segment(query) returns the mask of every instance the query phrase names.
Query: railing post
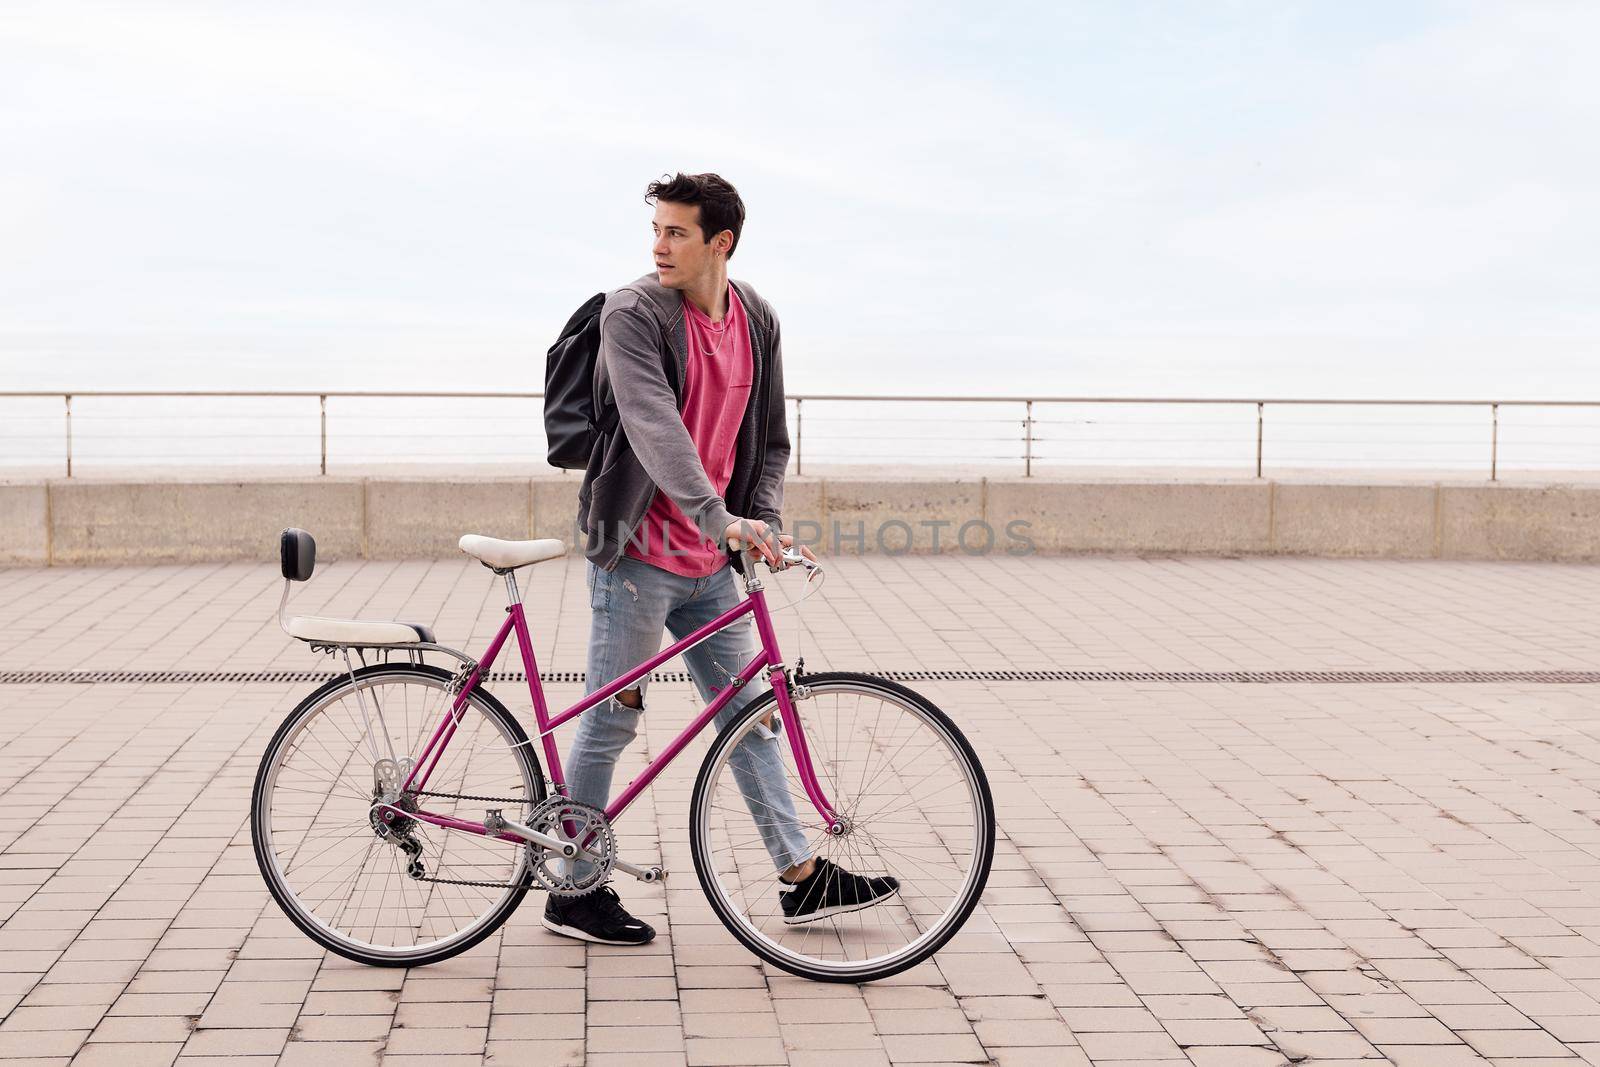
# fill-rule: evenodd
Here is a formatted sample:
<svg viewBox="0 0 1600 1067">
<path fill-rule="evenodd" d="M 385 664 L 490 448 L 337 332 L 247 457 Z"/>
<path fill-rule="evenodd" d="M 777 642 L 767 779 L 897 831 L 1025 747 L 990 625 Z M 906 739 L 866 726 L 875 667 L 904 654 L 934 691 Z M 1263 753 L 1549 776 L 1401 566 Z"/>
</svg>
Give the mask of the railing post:
<svg viewBox="0 0 1600 1067">
<path fill-rule="evenodd" d="M 1264 402 L 1257 402 L 1257 430 L 1256 453 L 1256 466 L 1255 475 L 1258 479 L 1263 476 L 1263 434 L 1264 412 Z"/>
<path fill-rule="evenodd" d="M 72 394 L 65 394 L 65 439 L 66 477 L 72 478 L 73 452 L 72 425 Z"/>
<path fill-rule="evenodd" d="M 327 432 L 326 393 L 319 396 L 320 412 L 320 434 L 321 438 L 320 457 L 320 472 L 324 477 L 327 473 Z"/>
<path fill-rule="evenodd" d="M 803 475 L 803 398 L 796 397 L 796 420 L 797 424 L 796 439 L 796 475 Z"/>
<path fill-rule="evenodd" d="M 1033 401 L 1030 399 L 1025 402 L 1024 436 L 1025 454 L 1025 477 L 1031 476 L 1032 416 L 1032 407 Z"/>
<path fill-rule="evenodd" d="M 1497 480 L 1498 419 L 1498 403 L 1491 404 L 1492 422 L 1491 455 L 1491 466 L 1490 481 Z"/>
</svg>

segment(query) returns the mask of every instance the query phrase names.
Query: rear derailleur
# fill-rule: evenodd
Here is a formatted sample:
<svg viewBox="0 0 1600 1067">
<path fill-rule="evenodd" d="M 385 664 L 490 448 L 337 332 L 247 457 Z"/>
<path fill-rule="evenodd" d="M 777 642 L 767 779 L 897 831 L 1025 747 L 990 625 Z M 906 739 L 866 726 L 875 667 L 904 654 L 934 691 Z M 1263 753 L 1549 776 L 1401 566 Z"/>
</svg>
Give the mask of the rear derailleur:
<svg viewBox="0 0 1600 1067">
<path fill-rule="evenodd" d="M 406 874 L 413 879 L 426 879 L 427 872 L 421 856 L 423 846 L 413 835 L 418 823 L 407 814 L 417 812 L 418 806 L 415 795 L 399 788 L 410 769 L 411 760 L 380 759 L 374 766 L 373 804 L 369 809 L 369 822 L 378 838 L 388 842 L 407 855 Z"/>
</svg>

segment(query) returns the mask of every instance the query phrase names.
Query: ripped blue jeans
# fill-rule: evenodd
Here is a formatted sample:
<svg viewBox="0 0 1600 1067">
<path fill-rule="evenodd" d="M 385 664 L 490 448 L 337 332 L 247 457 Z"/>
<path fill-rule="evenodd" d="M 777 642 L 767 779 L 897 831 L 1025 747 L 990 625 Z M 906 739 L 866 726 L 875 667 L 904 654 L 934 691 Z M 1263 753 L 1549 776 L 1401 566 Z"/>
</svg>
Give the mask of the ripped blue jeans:
<svg viewBox="0 0 1600 1067">
<path fill-rule="evenodd" d="M 589 562 L 586 569 L 592 615 L 585 692 L 592 693 L 661 650 L 663 628 L 680 640 L 740 602 L 731 566 L 699 579 L 678 575 L 625 555 L 610 573 Z M 777 871 L 805 862 L 811 851 L 795 811 L 777 735 L 758 723 L 730 757 L 733 774 Z M 636 736 L 649 681 L 648 674 L 637 682 L 641 708 L 627 707 L 614 696 L 579 715 L 577 732 L 565 766 L 568 797 L 601 809 L 609 801 L 616 760 Z M 759 651 L 748 615 L 682 653 L 691 677 L 708 704 Z M 713 720 L 719 730 L 771 686 L 760 676 L 747 682 Z"/>
</svg>

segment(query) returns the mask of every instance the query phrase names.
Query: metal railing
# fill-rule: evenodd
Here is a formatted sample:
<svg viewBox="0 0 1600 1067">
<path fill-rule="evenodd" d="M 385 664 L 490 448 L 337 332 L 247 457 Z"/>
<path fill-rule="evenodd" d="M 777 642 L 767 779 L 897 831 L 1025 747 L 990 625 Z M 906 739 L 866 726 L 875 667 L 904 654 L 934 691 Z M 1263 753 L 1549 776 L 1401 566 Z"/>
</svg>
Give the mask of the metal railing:
<svg viewBox="0 0 1600 1067">
<path fill-rule="evenodd" d="M 1481 410 L 1481 439 L 1426 443 L 1483 449 L 1480 470 L 1486 467 L 1490 480 L 1498 480 L 1501 468 L 1501 409 L 1600 409 L 1600 401 L 1193 397 L 872 395 L 868 394 L 791 394 L 793 459 L 797 474 L 805 474 L 806 405 L 842 404 L 849 405 L 993 405 L 1018 408 L 1017 415 L 953 421 L 951 417 L 896 419 L 878 416 L 871 420 L 874 428 L 893 423 L 934 423 L 931 437 L 897 430 L 889 434 L 832 435 L 858 451 L 845 461 L 860 463 L 867 442 L 931 442 L 917 458 L 946 458 L 961 461 L 1021 461 L 1023 476 L 1031 476 L 1041 460 L 1083 464 L 1086 453 L 1070 451 L 1073 445 L 1154 443 L 1186 446 L 1184 456 L 1164 458 L 1193 462 L 1195 440 L 1160 433 L 1175 427 L 1227 427 L 1230 435 L 1244 428 L 1230 421 L 1133 421 L 1123 425 L 1154 427 L 1144 436 L 1092 439 L 1082 431 L 1092 426 L 1116 425 L 1097 418 L 1059 419 L 1038 418 L 1035 410 L 1045 407 L 1203 407 L 1252 415 L 1254 476 L 1263 477 L 1267 459 L 1269 407 L 1288 411 L 1317 407 L 1379 411 L 1398 408 Z M 543 399 L 543 392 L 425 391 L 79 390 L 71 391 L 0 391 L 0 400 L 60 400 L 60 434 L 67 478 L 74 475 L 74 399 L 92 398 L 317 400 L 318 471 L 326 476 L 329 466 L 329 401 L 534 401 Z M 1408 422 L 1289 423 L 1283 426 L 1419 427 L 1431 424 Z M 970 449 L 945 457 L 934 446 L 996 444 L 1017 452 L 973 453 Z M 1228 457 L 1246 458 L 1232 438 L 1200 438 L 1204 444 L 1226 446 Z M 246 434 L 235 425 L 229 432 L 198 436 L 216 439 L 286 435 Z M 1334 442 L 1284 438 L 1285 444 L 1338 444 Z M 103 416 L 107 418 L 169 420 L 172 416 Z M 983 433 L 962 435 L 952 432 L 959 427 L 982 427 Z M 353 420 L 378 418 L 371 414 L 347 413 L 340 417 Z M 852 420 L 813 417 L 814 426 Z M 49 437 L 47 428 L 42 434 L 11 434 L 12 439 Z M 504 435 L 464 432 L 455 436 L 490 438 Z M 255 413 L 242 418 L 305 418 Z M 523 462 L 529 457 L 520 451 L 505 458 Z M 1470 430 L 1471 423 L 1434 424 Z M 475 461 L 483 459 L 480 453 L 456 453 Z M 1562 465 L 1529 460 L 1521 466 Z M 543 437 L 524 433 L 528 444 Z M 49 421 L 48 414 L 21 417 Z M 907 459 L 901 454 L 868 458 Z M 477 420 L 479 416 L 459 415 L 454 418 Z M 0 467 L 7 466 L 7 457 L 0 453 Z M 1060 446 L 1062 451 L 1052 456 L 1049 448 Z M 374 434 L 370 438 L 406 436 Z M 516 425 L 529 421 L 519 416 Z"/>
</svg>

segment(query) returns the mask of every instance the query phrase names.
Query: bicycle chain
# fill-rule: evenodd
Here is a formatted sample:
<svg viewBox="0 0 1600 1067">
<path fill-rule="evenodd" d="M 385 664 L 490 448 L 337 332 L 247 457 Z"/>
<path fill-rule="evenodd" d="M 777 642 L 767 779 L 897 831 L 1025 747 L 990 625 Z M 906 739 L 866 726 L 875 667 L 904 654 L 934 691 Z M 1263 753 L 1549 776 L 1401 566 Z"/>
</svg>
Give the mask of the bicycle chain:
<svg viewBox="0 0 1600 1067">
<path fill-rule="evenodd" d="M 527 800 L 523 797 L 497 797 L 427 791 L 412 791 L 411 796 L 464 800 L 522 804 Z M 413 880 L 433 883 L 472 887 L 497 888 L 516 888 L 519 883 L 505 883 L 486 881 L 451 879 L 424 876 Z"/>
<path fill-rule="evenodd" d="M 496 802 L 512 804 L 522 804 L 527 802 L 527 797 L 499 797 L 463 794 L 426 791 L 409 791 L 409 796 Z"/>
<path fill-rule="evenodd" d="M 517 888 L 518 883 L 503 883 L 488 881 L 483 881 L 448 879 L 426 876 L 422 876 L 411 880 L 442 884 L 473 887 L 500 888 Z"/>
</svg>

